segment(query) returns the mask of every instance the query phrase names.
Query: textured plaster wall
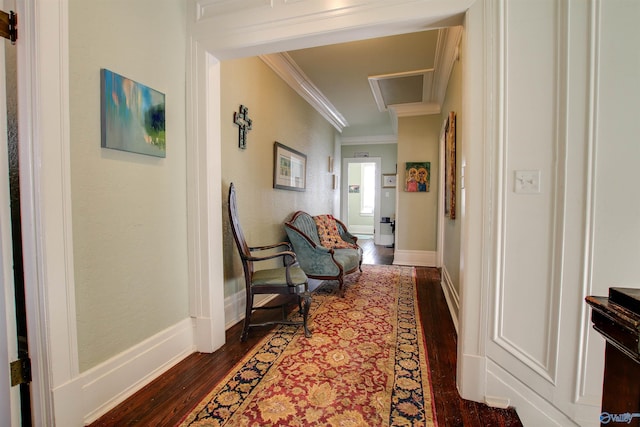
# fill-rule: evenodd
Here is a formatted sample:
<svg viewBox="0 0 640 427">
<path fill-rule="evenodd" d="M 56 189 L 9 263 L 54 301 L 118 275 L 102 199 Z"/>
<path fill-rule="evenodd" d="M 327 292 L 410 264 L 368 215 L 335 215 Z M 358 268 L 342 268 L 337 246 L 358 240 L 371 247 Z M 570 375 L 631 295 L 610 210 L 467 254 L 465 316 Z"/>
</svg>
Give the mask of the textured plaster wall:
<svg viewBox="0 0 640 427">
<path fill-rule="evenodd" d="M 185 3 L 166 0 L 141 0 L 133 2 L 118 0 L 69 0 L 69 66 L 72 211 L 79 363 L 82 372 L 139 343 L 188 316 L 185 139 Z M 100 68 L 107 68 L 166 94 L 166 119 L 167 153 L 164 159 L 101 148 L 100 99 Z"/>
</svg>

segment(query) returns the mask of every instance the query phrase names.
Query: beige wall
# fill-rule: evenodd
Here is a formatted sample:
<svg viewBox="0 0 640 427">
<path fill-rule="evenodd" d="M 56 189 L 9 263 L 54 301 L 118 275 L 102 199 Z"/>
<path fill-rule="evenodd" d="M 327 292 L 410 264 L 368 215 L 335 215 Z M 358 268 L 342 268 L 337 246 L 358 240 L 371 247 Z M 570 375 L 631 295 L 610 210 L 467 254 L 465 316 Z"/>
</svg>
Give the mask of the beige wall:
<svg viewBox="0 0 640 427">
<path fill-rule="evenodd" d="M 71 181 L 79 368 L 84 371 L 137 344 L 188 316 L 186 209 L 185 132 L 185 3 L 168 0 L 141 0 L 134 2 L 118 0 L 70 0 L 69 5 L 69 38 Z M 166 119 L 167 153 L 164 159 L 101 148 L 100 99 L 100 68 L 107 68 L 166 94 Z"/>
<path fill-rule="evenodd" d="M 398 250 L 419 251 L 435 251 L 437 244 L 437 215 L 439 163 L 438 145 L 440 124 L 440 116 L 428 116 L 404 117 L 398 119 L 398 209 L 397 216 L 396 241 Z M 405 162 L 430 162 L 431 173 L 430 192 L 413 193 L 404 191 L 405 167 Z"/>
<path fill-rule="evenodd" d="M 461 202 L 462 188 L 461 189 L 462 156 L 461 156 L 463 140 L 462 139 L 462 130 L 465 124 L 462 112 L 462 66 L 461 61 L 455 61 L 453 67 L 451 74 L 442 108 L 442 114 L 440 118 L 440 123 L 442 124 L 450 111 L 456 112 L 456 150 L 457 154 L 456 159 L 456 219 L 452 220 L 448 218 L 444 218 L 443 231 L 444 231 L 443 254 L 444 268 L 450 279 L 453 286 L 459 295 L 460 289 L 460 267 L 461 217 L 460 213 L 463 206 Z"/>
<path fill-rule="evenodd" d="M 328 170 L 328 157 L 334 155 L 334 128 L 315 110 L 286 84 L 259 58 L 254 57 L 221 62 L 221 108 L 223 120 L 222 127 L 222 188 L 225 199 L 223 217 L 225 222 L 224 233 L 225 298 L 243 289 L 244 284 L 241 265 L 229 226 L 226 200 L 229 185 L 232 181 L 236 187 L 241 222 L 245 236 L 250 246 L 264 245 L 281 241 L 286 237 L 282 223 L 297 210 L 303 210 L 313 214 L 332 213 L 334 208 L 334 191 L 332 187 L 332 175 Z M 307 189 L 303 192 L 273 189 L 273 151 L 275 140 L 307 155 Z M 247 148 L 243 150 L 238 147 L 238 128 L 233 123 L 233 112 L 238 110 L 240 104 L 245 105 L 253 122 L 252 129 L 248 134 Z"/>
</svg>

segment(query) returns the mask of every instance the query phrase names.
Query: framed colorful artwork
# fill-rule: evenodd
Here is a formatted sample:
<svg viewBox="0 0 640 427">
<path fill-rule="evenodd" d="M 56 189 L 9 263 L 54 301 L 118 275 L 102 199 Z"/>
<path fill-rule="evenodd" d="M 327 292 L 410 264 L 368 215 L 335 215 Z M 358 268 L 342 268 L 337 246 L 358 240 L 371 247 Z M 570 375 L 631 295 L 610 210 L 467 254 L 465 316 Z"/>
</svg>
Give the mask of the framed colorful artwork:
<svg viewBox="0 0 640 427">
<path fill-rule="evenodd" d="M 130 152 L 166 158 L 165 98 L 164 94 L 106 69 L 101 69 L 101 147 Z"/>
<path fill-rule="evenodd" d="M 456 219 L 456 115 L 453 111 L 448 114 L 444 128 L 445 148 L 445 186 L 444 197 L 445 215 L 451 219 Z"/>
<path fill-rule="evenodd" d="M 274 148 L 274 188 L 297 191 L 305 191 L 306 187 L 306 169 L 307 159 L 306 155 L 282 144 L 275 141 Z"/>
<path fill-rule="evenodd" d="M 430 191 L 430 162 L 407 162 L 405 165 L 405 181 L 404 190 L 407 192 L 426 192 Z"/>
</svg>

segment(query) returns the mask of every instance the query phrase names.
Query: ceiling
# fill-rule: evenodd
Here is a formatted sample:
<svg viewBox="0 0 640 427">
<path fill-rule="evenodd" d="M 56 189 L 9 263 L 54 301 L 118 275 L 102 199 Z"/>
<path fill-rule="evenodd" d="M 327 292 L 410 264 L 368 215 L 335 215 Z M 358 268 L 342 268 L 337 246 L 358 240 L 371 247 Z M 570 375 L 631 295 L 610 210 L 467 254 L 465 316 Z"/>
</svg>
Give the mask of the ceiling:
<svg viewBox="0 0 640 427">
<path fill-rule="evenodd" d="M 457 57 L 457 49 L 461 34 L 461 27 L 446 28 L 291 51 L 260 56 L 264 61 L 341 132 L 343 143 L 394 141 L 397 133 L 397 117 L 430 114 L 439 114 L 452 66 Z"/>
</svg>

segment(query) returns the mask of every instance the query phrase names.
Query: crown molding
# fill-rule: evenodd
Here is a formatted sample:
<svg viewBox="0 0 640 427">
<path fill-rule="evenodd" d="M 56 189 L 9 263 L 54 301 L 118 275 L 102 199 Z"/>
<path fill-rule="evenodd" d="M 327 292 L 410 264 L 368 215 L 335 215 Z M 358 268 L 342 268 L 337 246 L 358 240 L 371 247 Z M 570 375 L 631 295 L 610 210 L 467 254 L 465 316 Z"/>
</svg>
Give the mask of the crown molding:
<svg viewBox="0 0 640 427">
<path fill-rule="evenodd" d="M 443 28 L 439 30 L 434 61 L 434 71 L 431 98 L 431 100 L 440 105 L 444 102 L 445 97 L 450 75 L 455 61 L 459 59 L 459 52 L 458 47 L 461 40 L 463 27 L 461 26 Z"/>
<path fill-rule="evenodd" d="M 463 24 L 465 13 L 475 0 L 312 0 L 187 0 L 190 7 L 189 18 L 190 32 L 203 46 L 210 53 L 220 60 L 301 49 L 319 45 L 333 44 L 398 34 L 422 31 Z"/>
<path fill-rule="evenodd" d="M 375 136 L 368 136 L 346 137 L 340 137 L 341 145 L 365 145 L 388 144 L 397 144 L 398 140 L 396 135 L 377 135 Z"/>
<path fill-rule="evenodd" d="M 290 56 L 286 53 L 277 53 L 275 54 L 261 55 L 260 58 L 264 62 L 293 89 L 301 96 L 327 120 L 340 132 L 349 124 L 342 115 L 315 85 L 311 81 Z"/>
<path fill-rule="evenodd" d="M 404 117 L 424 115 L 440 114 L 441 110 L 441 103 L 434 102 L 428 103 L 423 102 L 419 103 L 413 103 L 390 105 L 389 108 L 397 117 Z"/>
</svg>

